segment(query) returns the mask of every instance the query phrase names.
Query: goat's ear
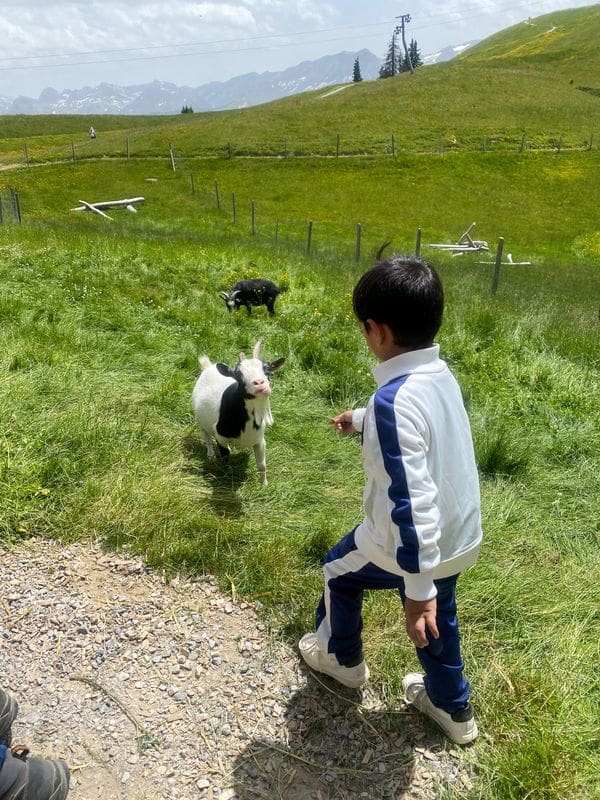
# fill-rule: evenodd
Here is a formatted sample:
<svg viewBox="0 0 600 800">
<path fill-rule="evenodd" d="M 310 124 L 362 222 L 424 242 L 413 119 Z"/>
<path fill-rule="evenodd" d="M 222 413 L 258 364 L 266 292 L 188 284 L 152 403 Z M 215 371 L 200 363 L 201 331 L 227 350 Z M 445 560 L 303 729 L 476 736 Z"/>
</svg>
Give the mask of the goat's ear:
<svg viewBox="0 0 600 800">
<path fill-rule="evenodd" d="M 247 359 L 246 358 L 245 354 L 246 353 L 240 352 L 239 357 L 239 362 L 240 362 Z"/>
<path fill-rule="evenodd" d="M 226 377 L 234 377 L 234 370 L 230 367 L 222 362 L 218 362 L 215 366 L 220 374 Z"/>
<path fill-rule="evenodd" d="M 227 302 L 229 300 L 229 296 L 225 292 L 221 291 L 220 293 L 219 291 L 219 296 Z"/>
<path fill-rule="evenodd" d="M 282 367 L 285 362 L 285 358 L 281 357 L 269 363 L 264 366 L 264 370 L 266 374 L 270 374 L 276 371 Z"/>
<path fill-rule="evenodd" d="M 253 358 L 259 358 L 260 350 L 262 346 L 262 339 L 259 339 L 254 346 L 253 351 Z"/>
</svg>

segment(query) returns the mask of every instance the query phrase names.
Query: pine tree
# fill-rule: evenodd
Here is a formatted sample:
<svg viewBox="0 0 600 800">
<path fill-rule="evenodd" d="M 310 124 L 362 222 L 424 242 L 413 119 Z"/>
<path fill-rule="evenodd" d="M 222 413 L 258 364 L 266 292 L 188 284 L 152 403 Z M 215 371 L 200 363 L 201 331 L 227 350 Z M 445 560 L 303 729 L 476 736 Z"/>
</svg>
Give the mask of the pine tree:
<svg viewBox="0 0 600 800">
<path fill-rule="evenodd" d="M 361 82 L 363 79 L 361 75 L 360 66 L 358 56 L 355 60 L 353 70 L 353 82 Z"/>
<path fill-rule="evenodd" d="M 423 65 L 423 63 L 417 43 L 415 39 L 411 39 L 408 49 L 408 53 L 413 69 L 415 69 Z M 401 59 L 400 68 L 401 73 L 410 71 L 410 67 L 407 60 L 406 55 Z"/>
<path fill-rule="evenodd" d="M 387 53 L 379 71 L 379 78 L 386 78 L 395 76 L 399 71 L 399 62 L 400 62 L 398 49 L 396 43 L 396 38 L 394 34 L 389 44 Z"/>
<path fill-rule="evenodd" d="M 192 108 L 193 107 L 186 105 L 183 106 L 180 113 L 183 114 L 194 113 Z"/>
</svg>

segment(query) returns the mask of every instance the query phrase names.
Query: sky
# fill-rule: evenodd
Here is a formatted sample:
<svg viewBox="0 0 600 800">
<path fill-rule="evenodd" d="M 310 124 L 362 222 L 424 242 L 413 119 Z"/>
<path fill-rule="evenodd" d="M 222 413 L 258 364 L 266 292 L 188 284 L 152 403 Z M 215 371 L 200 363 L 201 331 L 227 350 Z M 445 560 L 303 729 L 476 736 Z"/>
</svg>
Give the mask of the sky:
<svg viewBox="0 0 600 800">
<path fill-rule="evenodd" d="M 415 38 L 422 56 L 475 39 L 481 39 L 526 19 L 561 9 L 591 4 L 574 0 L 327 0 L 235 0 L 200 2 L 185 0 L 0 0 L 0 96 L 12 98 L 22 95 L 37 98 L 45 88 L 76 89 L 106 83 L 128 86 L 159 80 L 192 87 L 252 72 L 278 71 L 326 55 L 365 48 L 382 58 L 401 15 L 411 15 L 406 24 L 406 39 Z"/>
</svg>

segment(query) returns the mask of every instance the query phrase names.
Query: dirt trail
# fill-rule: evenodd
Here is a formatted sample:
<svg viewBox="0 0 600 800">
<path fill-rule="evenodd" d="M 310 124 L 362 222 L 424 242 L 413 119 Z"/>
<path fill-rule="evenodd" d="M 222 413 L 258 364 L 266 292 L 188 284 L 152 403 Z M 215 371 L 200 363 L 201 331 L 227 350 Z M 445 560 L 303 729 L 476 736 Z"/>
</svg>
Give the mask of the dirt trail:
<svg viewBox="0 0 600 800">
<path fill-rule="evenodd" d="M 221 595 L 213 578 L 166 583 L 138 560 L 107 553 L 95 544 L 66 545 L 40 540 L 31 540 L 0 555 L 0 671 L 2 686 L 18 699 L 21 713 L 13 727 L 13 741 L 28 743 L 33 754 L 64 757 L 72 769 L 70 800 L 151 800 L 168 797 L 179 800 L 254 800 L 261 798 L 293 800 L 426 799 L 439 797 L 445 784 L 470 786 L 465 754 L 454 749 L 410 709 L 389 710 L 371 686 L 362 693 L 346 690 L 327 678 L 322 681 L 305 670 L 293 648 L 270 637 L 256 607 Z"/>
</svg>

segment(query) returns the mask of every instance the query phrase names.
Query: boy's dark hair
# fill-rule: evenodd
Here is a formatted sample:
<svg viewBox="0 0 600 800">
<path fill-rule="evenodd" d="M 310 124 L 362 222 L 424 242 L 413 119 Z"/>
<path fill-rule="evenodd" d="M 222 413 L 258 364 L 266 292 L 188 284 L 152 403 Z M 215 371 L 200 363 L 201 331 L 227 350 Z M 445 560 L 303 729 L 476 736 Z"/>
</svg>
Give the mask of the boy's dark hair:
<svg viewBox="0 0 600 800">
<path fill-rule="evenodd" d="M 430 262 L 414 256 L 395 255 L 386 260 L 378 262 L 360 278 L 353 291 L 353 307 L 355 315 L 363 325 L 368 319 L 387 324 L 393 332 L 395 343 L 403 347 L 419 348 L 431 345 L 441 325 L 444 305 L 443 288 L 438 274 Z"/>
</svg>

